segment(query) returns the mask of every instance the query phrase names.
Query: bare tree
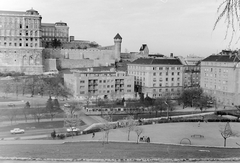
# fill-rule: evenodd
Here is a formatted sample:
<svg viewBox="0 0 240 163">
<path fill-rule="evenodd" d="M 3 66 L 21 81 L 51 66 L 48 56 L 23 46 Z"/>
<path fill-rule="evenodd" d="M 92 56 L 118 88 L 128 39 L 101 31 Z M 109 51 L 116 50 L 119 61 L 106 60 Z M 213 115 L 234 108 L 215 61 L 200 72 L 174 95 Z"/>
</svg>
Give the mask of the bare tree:
<svg viewBox="0 0 240 163">
<path fill-rule="evenodd" d="M 42 108 L 39 104 L 35 104 L 32 108 L 31 111 L 31 115 L 32 113 L 34 120 L 35 118 L 35 122 L 37 119 L 38 124 L 39 123 L 41 119 L 45 116 L 45 111 L 46 113 L 45 108 Z"/>
<path fill-rule="evenodd" d="M 218 16 L 215 22 L 214 27 L 213 29 L 215 30 L 220 21 L 223 19 L 225 24 L 227 24 L 227 28 L 225 36 L 225 40 L 227 38 L 229 29 L 231 29 L 231 39 L 229 45 L 232 43 L 233 37 L 239 30 L 240 24 L 240 14 L 239 16 L 240 10 L 240 0 L 224 0 L 219 6 L 217 10 Z M 237 42 L 238 42 L 240 38 L 239 36 Z"/>
<path fill-rule="evenodd" d="M 103 145 L 105 143 L 105 139 L 106 139 L 106 143 L 108 143 L 109 136 L 110 130 L 114 128 L 114 126 L 111 122 L 112 120 L 110 116 L 108 115 L 104 115 L 103 117 L 106 121 L 102 124 L 100 128 L 103 133 L 103 143 L 102 141 Z"/>
<path fill-rule="evenodd" d="M 233 132 L 229 123 L 228 121 L 225 126 L 221 128 L 220 127 L 220 132 L 222 136 L 224 139 L 224 147 L 226 147 L 226 142 L 227 138 L 231 137 L 238 136 L 237 133 L 235 133 Z"/>
<path fill-rule="evenodd" d="M 137 135 L 137 143 L 138 145 L 140 135 L 143 133 L 143 128 L 139 127 L 135 127 L 135 129 L 134 130 Z"/>
<path fill-rule="evenodd" d="M 129 140 L 131 131 L 135 131 L 134 130 L 136 126 L 136 121 L 134 120 L 134 116 L 128 115 L 130 116 L 127 116 L 125 120 L 126 120 L 126 129 L 128 136 L 128 142 Z"/>
<path fill-rule="evenodd" d="M 6 109 L 2 112 L 5 112 L 3 114 L 7 116 L 11 123 L 12 126 L 12 121 L 13 123 L 14 119 L 15 121 L 18 114 L 18 109 L 14 109 L 13 107 L 15 106 L 11 105 L 13 106 L 8 106 L 12 108 Z"/>
</svg>

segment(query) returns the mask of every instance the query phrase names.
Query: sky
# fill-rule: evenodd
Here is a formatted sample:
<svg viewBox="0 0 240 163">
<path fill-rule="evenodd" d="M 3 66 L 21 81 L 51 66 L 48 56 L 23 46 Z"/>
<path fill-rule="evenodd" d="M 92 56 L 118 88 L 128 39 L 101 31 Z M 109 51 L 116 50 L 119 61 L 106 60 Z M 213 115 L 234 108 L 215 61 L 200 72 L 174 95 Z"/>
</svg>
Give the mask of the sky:
<svg viewBox="0 0 240 163">
<path fill-rule="evenodd" d="M 214 24 L 218 16 L 217 9 L 223 0 L 1 0 L 1 5 L 0 10 L 17 11 L 25 11 L 32 8 L 38 11 L 42 17 L 42 23 L 54 23 L 60 21 L 66 22 L 69 27 L 69 36 L 75 36 L 75 40 L 85 40 L 94 41 L 103 46 L 114 45 L 113 37 L 118 33 L 122 36 L 122 52 L 138 52 L 142 44 L 147 44 L 151 54 L 158 53 L 168 56 L 171 52 L 176 56 L 198 55 L 196 56 L 206 57 L 214 53 L 218 53 L 222 50 L 227 48 L 236 49 L 239 43 L 232 43 L 229 48 L 229 37 L 225 40 L 226 26 L 222 21 L 213 31 Z"/>
</svg>

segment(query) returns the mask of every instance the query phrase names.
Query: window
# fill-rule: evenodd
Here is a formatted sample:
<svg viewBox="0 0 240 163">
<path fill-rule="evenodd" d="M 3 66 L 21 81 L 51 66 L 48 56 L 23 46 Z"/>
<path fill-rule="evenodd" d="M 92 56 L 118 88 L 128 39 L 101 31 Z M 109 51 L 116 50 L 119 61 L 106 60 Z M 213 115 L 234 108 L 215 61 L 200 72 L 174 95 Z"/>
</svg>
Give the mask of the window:
<svg viewBox="0 0 240 163">
<path fill-rule="evenodd" d="M 163 67 L 159 67 L 159 70 L 163 70 Z"/>
<path fill-rule="evenodd" d="M 162 72 L 160 72 L 159 75 L 160 77 L 162 74 Z"/>
<path fill-rule="evenodd" d="M 80 83 L 85 83 L 85 81 L 84 80 L 80 80 Z"/>
<path fill-rule="evenodd" d="M 177 75 L 180 75 L 180 72 L 178 72 Z"/>
<path fill-rule="evenodd" d="M 174 75 L 174 72 L 172 72 L 172 75 Z"/>
<path fill-rule="evenodd" d="M 153 70 L 156 70 L 156 67 L 153 67 Z"/>
<path fill-rule="evenodd" d="M 106 83 L 106 80 L 103 80 L 103 83 Z"/>
<path fill-rule="evenodd" d="M 166 72 L 166 77 L 168 74 L 168 72 Z"/>
<path fill-rule="evenodd" d="M 102 83 L 102 80 L 99 80 L 99 83 Z"/>
<path fill-rule="evenodd" d="M 80 91 L 80 94 L 85 94 L 85 92 L 84 91 Z"/>
<path fill-rule="evenodd" d="M 161 89 L 159 89 L 159 92 L 161 92 Z"/>
<path fill-rule="evenodd" d="M 154 71 L 153 76 L 156 76 L 156 73 Z"/>
<path fill-rule="evenodd" d="M 160 82 L 159 86 L 162 87 L 162 84 Z"/>
<path fill-rule="evenodd" d="M 131 85 L 127 85 L 127 87 L 131 87 Z"/>
<path fill-rule="evenodd" d="M 109 84 L 108 86 L 107 84 L 107 88 L 110 88 Z"/>
<path fill-rule="evenodd" d="M 174 78 L 172 78 L 172 81 L 174 81 Z"/>
<path fill-rule="evenodd" d="M 168 78 L 166 78 L 166 81 L 168 81 Z"/>
<path fill-rule="evenodd" d="M 131 92 L 131 90 L 127 90 L 127 92 Z"/>
<path fill-rule="evenodd" d="M 153 78 L 153 82 L 156 82 L 156 78 Z"/>
</svg>

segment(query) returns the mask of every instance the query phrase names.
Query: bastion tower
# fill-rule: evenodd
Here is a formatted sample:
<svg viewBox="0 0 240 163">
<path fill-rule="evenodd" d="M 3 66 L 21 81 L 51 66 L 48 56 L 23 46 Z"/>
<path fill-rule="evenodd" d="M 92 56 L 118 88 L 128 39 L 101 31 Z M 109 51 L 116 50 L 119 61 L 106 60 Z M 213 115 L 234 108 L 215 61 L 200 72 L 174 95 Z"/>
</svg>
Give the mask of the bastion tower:
<svg viewBox="0 0 240 163">
<path fill-rule="evenodd" d="M 115 60 L 117 61 L 121 60 L 120 59 L 121 48 L 122 38 L 119 34 L 118 32 L 117 34 L 114 38 L 115 48 L 115 54 L 114 52 L 115 56 Z"/>
</svg>

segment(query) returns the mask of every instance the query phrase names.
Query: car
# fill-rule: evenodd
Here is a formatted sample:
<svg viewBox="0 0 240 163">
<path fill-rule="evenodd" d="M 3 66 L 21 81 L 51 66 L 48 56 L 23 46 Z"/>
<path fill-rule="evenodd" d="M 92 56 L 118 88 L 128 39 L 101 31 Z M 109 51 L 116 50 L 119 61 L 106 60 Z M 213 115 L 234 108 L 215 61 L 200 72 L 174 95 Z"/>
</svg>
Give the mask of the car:
<svg viewBox="0 0 240 163">
<path fill-rule="evenodd" d="M 16 128 L 12 129 L 14 130 L 10 130 L 10 133 L 13 134 L 21 134 L 25 133 L 25 130 L 24 129 Z"/>
<path fill-rule="evenodd" d="M 80 132 L 80 129 L 75 127 L 69 127 L 68 129 L 67 127 L 67 132 Z"/>
</svg>

